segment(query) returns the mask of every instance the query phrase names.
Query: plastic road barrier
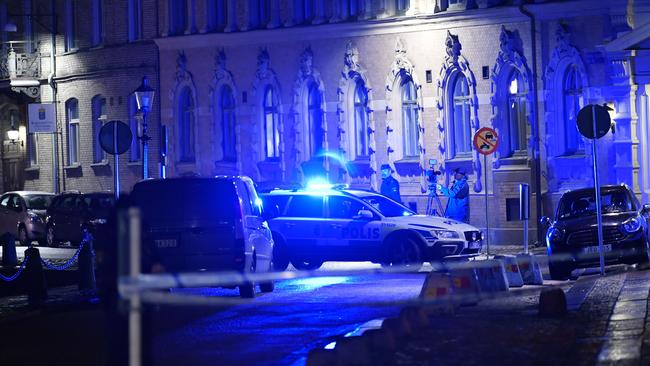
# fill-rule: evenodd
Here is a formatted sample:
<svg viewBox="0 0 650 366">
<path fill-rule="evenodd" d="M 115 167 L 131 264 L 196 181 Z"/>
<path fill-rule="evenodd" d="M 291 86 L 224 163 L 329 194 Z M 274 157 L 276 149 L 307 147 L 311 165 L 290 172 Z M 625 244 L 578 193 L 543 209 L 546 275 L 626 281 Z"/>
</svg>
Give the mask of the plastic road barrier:
<svg viewBox="0 0 650 366">
<path fill-rule="evenodd" d="M 460 301 L 460 305 L 476 305 L 479 301 L 480 289 L 477 269 L 468 267 L 466 268 L 460 267 L 458 268 L 454 268 L 450 270 L 450 275 L 454 293 L 462 296 Z"/>
<path fill-rule="evenodd" d="M 499 260 L 494 259 L 492 260 L 488 260 L 477 262 L 475 263 L 480 263 L 476 269 L 478 276 L 480 292 L 500 292 L 509 290 L 506 274 L 503 262 Z"/>
<path fill-rule="evenodd" d="M 543 285 L 543 278 L 541 270 L 539 263 L 534 255 L 526 254 L 518 254 L 516 257 L 519 267 L 524 284 L 529 285 Z"/>
<path fill-rule="evenodd" d="M 453 291 L 453 287 L 451 283 L 451 279 L 449 275 L 445 273 L 431 271 L 427 275 L 422 287 L 419 297 L 422 299 L 430 299 L 428 300 L 438 299 L 449 296 Z"/>
<path fill-rule="evenodd" d="M 524 284 L 517 260 L 516 256 L 506 255 L 496 256 L 494 258 L 503 261 L 505 269 L 506 277 L 509 287 L 522 287 Z"/>
</svg>

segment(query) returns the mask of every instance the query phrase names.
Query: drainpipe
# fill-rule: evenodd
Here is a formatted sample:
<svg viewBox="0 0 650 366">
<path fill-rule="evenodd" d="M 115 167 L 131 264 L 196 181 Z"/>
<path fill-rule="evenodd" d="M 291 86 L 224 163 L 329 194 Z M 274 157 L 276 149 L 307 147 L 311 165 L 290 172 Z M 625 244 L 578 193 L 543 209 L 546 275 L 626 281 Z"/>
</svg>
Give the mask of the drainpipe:
<svg viewBox="0 0 650 366">
<path fill-rule="evenodd" d="M 57 22 L 56 7 L 56 0 L 51 0 L 52 27 L 51 32 L 51 44 L 50 67 L 50 72 L 48 76 L 48 85 L 50 86 L 52 94 L 52 103 L 54 104 L 55 112 L 55 129 L 52 140 L 52 150 L 53 192 L 58 194 L 60 191 L 59 185 L 58 148 L 58 138 L 59 130 L 58 117 L 57 119 L 58 113 L 57 92 L 55 80 L 56 72 L 56 63 L 55 59 L 56 51 L 56 35 L 58 26 Z"/>
<path fill-rule="evenodd" d="M 535 170 L 536 202 L 536 211 L 537 239 L 539 244 L 544 244 L 544 235 L 542 226 L 540 220 L 542 216 L 542 198 L 540 148 L 540 124 L 538 106 L 539 102 L 538 95 L 538 83 L 537 54 L 536 21 L 534 14 L 526 9 L 524 5 L 519 5 L 519 11 L 530 19 L 530 27 L 532 54 L 533 90 L 533 118 L 535 122 L 535 132 L 534 147 L 533 151 L 534 155 Z"/>
</svg>

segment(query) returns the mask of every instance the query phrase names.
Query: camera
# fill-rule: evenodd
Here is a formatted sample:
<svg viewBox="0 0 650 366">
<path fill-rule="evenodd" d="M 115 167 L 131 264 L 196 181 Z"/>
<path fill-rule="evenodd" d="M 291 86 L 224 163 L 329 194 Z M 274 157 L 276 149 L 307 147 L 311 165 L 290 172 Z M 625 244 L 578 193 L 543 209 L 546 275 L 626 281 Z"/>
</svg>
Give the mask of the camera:
<svg viewBox="0 0 650 366">
<path fill-rule="evenodd" d="M 429 162 L 429 168 L 426 172 L 426 176 L 427 180 L 428 181 L 430 186 L 435 185 L 437 182 L 438 176 L 443 175 L 440 171 L 435 169 L 435 167 L 438 163 L 436 159 L 430 159 Z"/>
</svg>

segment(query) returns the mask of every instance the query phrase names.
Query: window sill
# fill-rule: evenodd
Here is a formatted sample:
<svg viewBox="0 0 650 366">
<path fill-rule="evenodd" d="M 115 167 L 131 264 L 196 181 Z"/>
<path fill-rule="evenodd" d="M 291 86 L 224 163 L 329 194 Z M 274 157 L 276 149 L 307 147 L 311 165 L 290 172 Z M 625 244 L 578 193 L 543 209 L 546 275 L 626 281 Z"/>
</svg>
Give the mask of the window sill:
<svg viewBox="0 0 650 366">
<path fill-rule="evenodd" d="M 109 164 L 108 160 L 102 160 L 102 161 L 94 163 L 93 163 L 89 166 L 94 167 L 104 167 L 109 165 Z"/>
<path fill-rule="evenodd" d="M 194 159 L 190 159 L 192 160 L 181 160 L 177 162 L 177 164 L 184 165 L 190 165 L 195 164 L 196 160 Z"/>
<path fill-rule="evenodd" d="M 75 49 L 68 50 L 63 52 L 60 56 L 62 56 L 71 55 L 79 52 L 81 50 L 78 48 L 73 48 Z"/>
<path fill-rule="evenodd" d="M 24 169 L 25 172 L 36 172 L 40 171 L 40 166 L 38 165 L 33 165 L 35 166 L 31 166 Z"/>
<path fill-rule="evenodd" d="M 127 166 L 142 166 L 142 161 L 129 161 L 128 163 L 127 161 Z"/>
<path fill-rule="evenodd" d="M 68 165 L 63 167 L 64 170 L 74 170 L 82 168 L 80 164 L 71 164 L 73 165 Z"/>
</svg>

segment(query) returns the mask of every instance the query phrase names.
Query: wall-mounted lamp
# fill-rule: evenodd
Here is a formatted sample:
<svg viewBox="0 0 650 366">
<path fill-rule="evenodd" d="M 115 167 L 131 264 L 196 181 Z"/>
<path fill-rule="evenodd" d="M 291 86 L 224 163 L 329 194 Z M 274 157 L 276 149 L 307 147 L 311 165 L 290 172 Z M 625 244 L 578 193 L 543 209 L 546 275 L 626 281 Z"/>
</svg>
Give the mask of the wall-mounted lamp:
<svg viewBox="0 0 650 366">
<path fill-rule="evenodd" d="M 13 145 L 19 142 L 22 147 L 23 146 L 23 142 L 20 138 L 20 134 L 18 130 L 13 125 L 11 129 L 7 131 L 7 137 Z"/>
</svg>

